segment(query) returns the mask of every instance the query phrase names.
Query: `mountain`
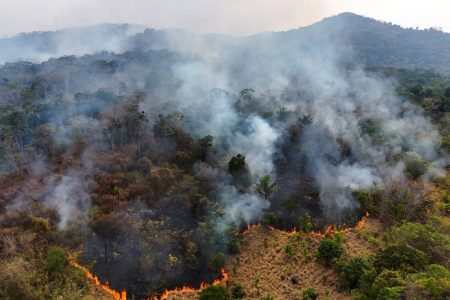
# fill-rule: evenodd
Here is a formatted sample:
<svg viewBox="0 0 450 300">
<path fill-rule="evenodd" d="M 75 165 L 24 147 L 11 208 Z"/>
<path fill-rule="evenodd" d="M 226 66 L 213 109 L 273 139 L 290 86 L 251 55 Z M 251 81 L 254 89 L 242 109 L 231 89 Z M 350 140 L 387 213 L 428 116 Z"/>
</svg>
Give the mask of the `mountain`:
<svg viewBox="0 0 450 300">
<path fill-rule="evenodd" d="M 407 28 L 350 13 L 342 13 L 308 26 L 283 32 L 268 32 L 246 37 L 236 37 L 212 34 L 200 36 L 183 30 L 157 30 L 126 24 L 115 25 L 107 24 L 69 29 L 51 32 L 36 32 L 0 39 L 0 63 L 21 60 L 36 62 L 44 61 L 51 57 L 91 54 L 106 51 L 121 53 L 135 49 L 145 50 L 166 49 L 172 51 L 194 54 L 201 49 L 207 48 L 211 51 L 226 53 L 239 51 L 250 52 L 254 54 L 275 53 L 279 51 L 280 55 L 299 56 L 304 49 L 310 52 L 327 51 L 329 55 L 338 55 L 348 62 L 379 66 L 432 69 L 444 73 L 450 73 L 450 34 L 433 28 L 422 30 Z"/>
<path fill-rule="evenodd" d="M 124 24 L 100 24 L 98 25 L 65 29 L 54 31 L 46 31 L 40 32 L 22 33 L 16 36 L 0 39 L 0 63 L 19 61 L 22 60 L 34 62 L 41 62 L 47 60 L 52 57 L 58 57 L 66 55 L 79 55 L 92 54 L 97 52 L 104 51 L 123 52 L 127 50 L 126 46 L 129 42 L 130 37 L 144 30 L 143 26 Z"/>
</svg>

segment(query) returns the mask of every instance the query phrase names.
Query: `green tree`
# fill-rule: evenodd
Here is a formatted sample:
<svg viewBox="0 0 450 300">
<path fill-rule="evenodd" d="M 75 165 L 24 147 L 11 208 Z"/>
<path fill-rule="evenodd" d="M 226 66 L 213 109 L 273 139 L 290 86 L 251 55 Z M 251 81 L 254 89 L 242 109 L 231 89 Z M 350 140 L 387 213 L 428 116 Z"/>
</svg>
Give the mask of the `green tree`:
<svg viewBox="0 0 450 300">
<path fill-rule="evenodd" d="M 371 264 L 363 257 L 356 256 L 347 261 L 342 262 L 338 265 L 337 269 L 339 276 L 341 284 L 343 287 L 351 289 L 358 287 L 360 279 L 365 272 L 372 268 Z"/>
<path fill-rule="evenodd" d="M 272 193 L 277 190 L 277 184 L 276 182 L 272 182 L 270 181 L 270 177 L 271 176 L 267 175 L 260 180 L 256 187 L 259 194 L 262 196 L 267 200 Z"/>
</svg>

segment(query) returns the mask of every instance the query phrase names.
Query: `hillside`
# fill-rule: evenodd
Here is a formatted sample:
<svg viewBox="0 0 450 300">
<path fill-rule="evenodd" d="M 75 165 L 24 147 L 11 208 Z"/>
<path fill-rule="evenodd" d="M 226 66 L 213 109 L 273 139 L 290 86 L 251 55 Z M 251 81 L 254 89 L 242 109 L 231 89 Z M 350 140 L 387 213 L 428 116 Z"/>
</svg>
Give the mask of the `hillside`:
<svg viewBox="0 0 450 300">
<path fill-rule="evenodd" d="M 62 56 L 31 61 L 9 61 L 0 67 L 0 266 L 0 299 L 94 299 L 105 292 L 119 300 L 178 297 L 169 291 L 185 286 L 196 287 L 179 294 L 204 300 L 279 299 L 374 299 L 407 299 L 415 295 L 424 299 L 444 299 L 450 296 L 449 240 L 450 77 L 435 70 L 410 69 L 423 63 L 428 66 L 446 59 L 446 52 L 432 60 L 401 53 L 389 43 L 379 49 L 361 38 L 384 28 L 379 38 L 392 39 L 391 30 L 410 31 L 351 14 L 343 14 L 301 29 L 277 33 L 265 33 L 239 38 L 220 35 L 199 36 L 182 30 L 146 30 L 135 32 L 126 25 L 110 25 L 50 33 L 34 33 L 17 38 L 20 45 L 9 58 L 39 54 Z M 446 40 L 448 34 L 419 31 L 427 36 L 438 34 Z M 405 35 L 405 47 L 415 39 Z M 59 40 L 71 36 L 67 44 Z"/>
<path fill-rule="evenodd" d="M 126 24 L 116 25 L 107 24 L 82 28 L 76 28 L 50 32 L 28 33 L 13 37 L 0 39 L 0 63 L 8 61 L 29 60 L 36 62 L 44 61 L 51 57 L 57 57 L 65 55 L 76 55 L 93 54 L 104 51 L 122 53 L 132 50 L 165 50 L 195 54 L 199 47 L 205 46 L 212 51 L 217 51 L 227 55 L 230 51 L 239 53 L 241 48 L 257 53 L 271 52 L 275 54 L 300 57 L 304 51 L 313 51 L 317 49 L 328 52 L 337 52 L 346 63 L 358 63 L 373 66 L 387 66 L 399 68 L 418 68 L 431 69 L 450 75 L 450 34 L 432 28 L 423 30 L 404 28 L 394 24 L 379 21 L 351 13 L 342 13 L 308 26 L 284 32 L 268 32 L 246 37 L 236 37 L 212 34 L 201 36 L 181 30 L 156 30 Z"/>
</svg>

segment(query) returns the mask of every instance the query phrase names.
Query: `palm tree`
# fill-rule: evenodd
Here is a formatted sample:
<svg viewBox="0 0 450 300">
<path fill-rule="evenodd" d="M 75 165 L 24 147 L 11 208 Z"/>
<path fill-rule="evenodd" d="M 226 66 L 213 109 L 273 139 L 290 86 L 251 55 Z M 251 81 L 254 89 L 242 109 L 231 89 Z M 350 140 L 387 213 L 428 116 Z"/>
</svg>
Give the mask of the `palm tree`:
<svg viewBox="0 0 450 300">
<path fill-rule="evenodd" d="M 271 176 L 267 175 L 263 177 L 262 177 L 256 187 L 257 191 L 267 200 L 270 195 L 275 191 L 277 187 L 277 183 L 275 182 L 270 183 L 270 177 Z"/>
</svg>

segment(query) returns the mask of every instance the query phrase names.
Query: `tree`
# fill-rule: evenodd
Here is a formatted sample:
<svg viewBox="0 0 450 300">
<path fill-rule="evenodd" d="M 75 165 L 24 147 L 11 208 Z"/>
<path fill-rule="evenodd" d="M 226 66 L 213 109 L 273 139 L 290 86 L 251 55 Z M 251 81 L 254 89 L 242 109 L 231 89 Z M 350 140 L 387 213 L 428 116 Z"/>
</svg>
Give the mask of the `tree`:
<svg viewBox="0 0 450 300">
<path fill-rule="evenodd" d="M 346 288 L 353 289 L 358 287 L 360 278 L 365 272 L 371 268 L 371 264 L 363 257 L 355 256 L 357 257 L 353 257 L 348 261 L 340 263 L 337 268 L 341 285 Z"/>
<path fill-rule="evenodd" d="M 242 154 L 237 154 L 237 155 L 232 157 L 229 162 L 228 165 L 229 172 L 232 173 L 236 172 L 245 171 L 246 167 L 245 156 L 241 155 Z"/>
<path fill-rule="evenodd" d="M 423 270 L 426 264 L 428 264 L 428 260 L 426 256 L 423 252 L 412 247 L 408 245 L 401 245 L 396 244 L 388 246 L 384 249 L 378 251 L 375 257 L 374 264 L 375 268 L 380 271 L 384 269 L 396 271 L 395 270 L 407 271 L 407 272 Z"/>
<path fill-rule="evenodd" d="M 258 193 L 262 196 L 267 200 L 270 195 L 275 191 L 277 187 L 277 183 L 276 182 L 272 182 L 270 181 L 270 177 L 268 174 L 261 179 L 257 185 L 257 189 Z"/>
</svg>

